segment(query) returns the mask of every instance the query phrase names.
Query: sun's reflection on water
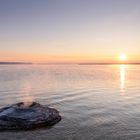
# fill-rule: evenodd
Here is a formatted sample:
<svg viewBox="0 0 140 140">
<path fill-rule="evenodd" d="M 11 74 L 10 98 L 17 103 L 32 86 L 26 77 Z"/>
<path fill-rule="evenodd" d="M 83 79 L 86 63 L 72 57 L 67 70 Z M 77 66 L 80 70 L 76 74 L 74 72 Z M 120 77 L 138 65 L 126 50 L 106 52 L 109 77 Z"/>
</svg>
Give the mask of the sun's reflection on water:
<svg viewBox="0 0 140 140">
<path fill-rule="evenodd" d="M 125 91 L 125 83 L 126 69 L 126 65 L 122 64 L 120 66 L 120 90 L 122 95 L 124 95 Z"/>
</svg>

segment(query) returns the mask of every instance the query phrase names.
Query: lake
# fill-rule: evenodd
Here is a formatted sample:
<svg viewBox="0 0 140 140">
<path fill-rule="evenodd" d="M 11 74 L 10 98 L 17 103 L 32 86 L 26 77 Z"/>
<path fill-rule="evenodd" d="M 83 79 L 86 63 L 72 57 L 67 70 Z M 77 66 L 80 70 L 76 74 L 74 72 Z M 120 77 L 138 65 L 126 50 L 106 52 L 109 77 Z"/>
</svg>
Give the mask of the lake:
<svg viewBox="0 0 140 140">
<path fill-rule="evenodd" d="M 7 140 L 11 139 L 18 140 L 78 140 L 139 140 L 140 138 L 140 65 L 77 65 L 72 64 L 70 65 L 0 65 L 0 107 L 6 106 L 10 104 L 16 103 L 22 101 L 36 101 L 42 104 L 50 106 L 55 108 L 60 111 L 62 118 L 60 122 L 49 129 L 43 128 L 30 131 L 20 131 L 4 132 L 0 132 L 0 140 Z"/>
</svg>

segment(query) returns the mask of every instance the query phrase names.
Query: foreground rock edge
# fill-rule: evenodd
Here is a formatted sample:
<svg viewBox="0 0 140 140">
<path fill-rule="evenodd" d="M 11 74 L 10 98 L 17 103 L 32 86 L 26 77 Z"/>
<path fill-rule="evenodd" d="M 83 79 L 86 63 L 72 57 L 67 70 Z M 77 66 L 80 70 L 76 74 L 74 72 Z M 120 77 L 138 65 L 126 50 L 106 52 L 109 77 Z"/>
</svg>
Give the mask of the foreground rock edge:
<svg viewBox="0 0 140 140">
<path fill-rule="evenodd" d="M 50 127 L 54 125 L 60 121 L 61 120 L 61 116 L 60 116 L 58 111 L 56 109 L 47 107 L 47 106 L 42 105 L 38 103 L 34 102 L 27 106 L 23 102 L 19 102 L 21 103 L 14 104 L 10 106 L 6 107 L 0 109 L 0 131 L 9 130 L 29 130 L 44 127 Z"/>
</svg>

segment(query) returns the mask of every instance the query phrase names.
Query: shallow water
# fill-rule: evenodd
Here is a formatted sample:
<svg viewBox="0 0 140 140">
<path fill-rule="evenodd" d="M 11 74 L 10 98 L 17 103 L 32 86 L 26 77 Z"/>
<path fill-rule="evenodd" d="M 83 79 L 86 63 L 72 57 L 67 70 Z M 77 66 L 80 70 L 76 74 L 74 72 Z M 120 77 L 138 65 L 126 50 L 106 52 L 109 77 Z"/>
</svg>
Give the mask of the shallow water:
<svg viewBox="0 0 140 140">
<path fill-rule="evenodd" d="M 57 124 L 50 129 L 43 128 L 32 131 L 6 132 L 0 132 L 0 140 L 10 140 L 8 139 L 21 140 L 113 140 L 140 140 L 140 65 L 0 65 L 0 107 L 10 104 L 22 101 L 36 101 L 42 104 L 51 106 L 59 110 L 62 116 L 62 120 Z"/>
</svg>

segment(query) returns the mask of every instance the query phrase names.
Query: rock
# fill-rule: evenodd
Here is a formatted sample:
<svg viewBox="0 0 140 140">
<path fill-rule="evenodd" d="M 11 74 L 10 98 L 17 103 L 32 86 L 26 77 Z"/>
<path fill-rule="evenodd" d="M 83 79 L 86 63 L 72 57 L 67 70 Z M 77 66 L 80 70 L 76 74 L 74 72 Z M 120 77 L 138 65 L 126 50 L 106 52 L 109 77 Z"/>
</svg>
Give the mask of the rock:
<svg viewBox="0 0 140 140">
<path fill-rule="evenodd" d="M 22 102 L 20 103 L 14 104 L 8 107 L 3 107 L 5 108 L 0 109 L 0 130 L 27 130 L 36 128 L 40 127 L 51 126 L 55 124 L 61 120 L 61 116 L 60 116 L 58 111 L 56 109 L 47 107 L 47 106 L 40 105 L 39 103 L 34 102 L 27 106 Z"/>
</svg>

